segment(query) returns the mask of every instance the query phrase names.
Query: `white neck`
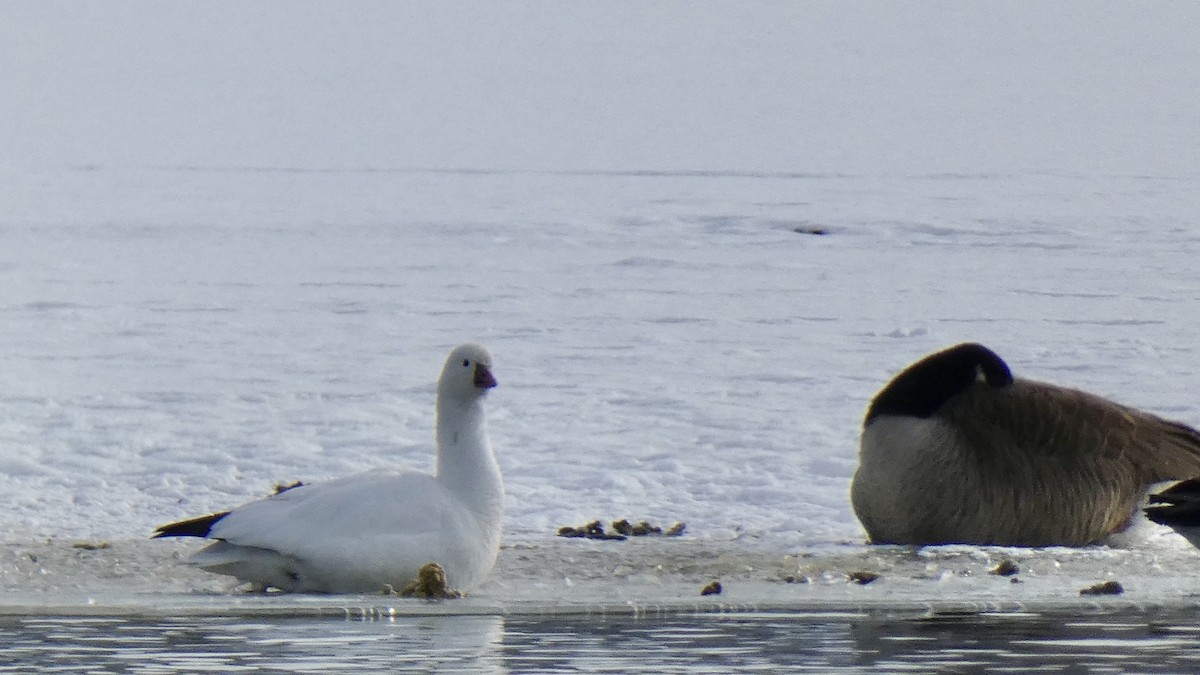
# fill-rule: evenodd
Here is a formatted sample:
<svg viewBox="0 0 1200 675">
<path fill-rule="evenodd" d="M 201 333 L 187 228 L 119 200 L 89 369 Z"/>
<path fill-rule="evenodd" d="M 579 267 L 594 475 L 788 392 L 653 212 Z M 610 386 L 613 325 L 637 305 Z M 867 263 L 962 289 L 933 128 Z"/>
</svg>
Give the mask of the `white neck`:
<svg viewBox="0 0 1200 675">
<path fill-rule="evenodd" d="M 485 523 L 494 521 L 497 528 L 503 511 L 503 487 L 501 473 L 487 437 L 485 414 L 481 399 L 465 400 L 439 395 L 437 405 L 436 439 L 438 451 L 436 472 L 438 480 L 467 504 Z"/>
</svg>

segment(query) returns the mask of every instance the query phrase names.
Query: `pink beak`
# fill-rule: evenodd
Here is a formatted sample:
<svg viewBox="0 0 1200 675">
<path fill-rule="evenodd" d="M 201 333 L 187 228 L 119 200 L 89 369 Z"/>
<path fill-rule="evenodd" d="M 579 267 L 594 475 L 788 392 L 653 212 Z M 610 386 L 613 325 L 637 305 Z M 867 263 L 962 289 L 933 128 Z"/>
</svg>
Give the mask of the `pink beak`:
<svg viewBox="0 0 1200 675">
<path fill-rule="evenodd" d="M 489 389 L 497 386 L 497 382 L 491 372 L 487 367 L 477 363 L 475 367 L 473 382 L 476 387 L 483 389 Z"/>
</svg>

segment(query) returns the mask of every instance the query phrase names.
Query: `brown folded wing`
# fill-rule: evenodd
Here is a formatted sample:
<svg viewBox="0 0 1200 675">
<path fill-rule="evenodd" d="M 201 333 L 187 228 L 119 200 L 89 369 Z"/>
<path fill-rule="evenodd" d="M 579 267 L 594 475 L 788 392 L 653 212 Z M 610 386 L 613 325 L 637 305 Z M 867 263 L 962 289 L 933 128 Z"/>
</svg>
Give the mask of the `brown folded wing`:
<svg viewBox="0 0 1200 675">
<path fill-rule="evenodd" d="M 1084 469 L 1095 466 L 1121 466 L 1141 483 L 1200 476 L 1200 433 L 1188 426 L 1119 404 L 1089 393 L 1028 380 L 1016 380 L 1011 386 L 1003 388 L 976 386 L 947 404 L 937 413 L 962 430 L 970 447 L 979 449 L 983 461 L 987 454 L 1002 455 L 1018 447 L 1030 456 Z"/>
<path fill-rule="evenodd" d="M 1151 483 L 1200 475 L 1200 433 L 1189 427 L 1079 391 L 1019 378 L 1007 387 L 972 386 L 935 413 L 957 431 L 957 447 L 971 454 L 966 463 L 976 475 L 964 478 L 978 494 L 964 496 L 967 501 L 978 501 L 969 510 L 985 510 L 994 521 L 997 542 L 1019 540 L 1028 543 L 1091 543 L 1127 526 L 1146 487 Z"/>
</svg>

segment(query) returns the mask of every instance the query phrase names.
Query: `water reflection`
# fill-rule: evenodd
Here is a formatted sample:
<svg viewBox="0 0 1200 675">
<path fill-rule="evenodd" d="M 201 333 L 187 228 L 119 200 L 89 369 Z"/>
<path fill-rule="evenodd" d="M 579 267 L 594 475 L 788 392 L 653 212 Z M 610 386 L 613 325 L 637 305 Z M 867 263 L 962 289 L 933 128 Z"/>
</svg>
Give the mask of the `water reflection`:
<svg viewBox="0 0 1200 675">
<path fill-rule="evenodd" d="M 1079 669 L 1118 672 L 1196 672 L 1200 667 L 1200 647 L 1190 613 L 1181 610 L 1129 611 L 1116 613 L 1072 615 L 1015 614 L 983 615 L 946 615 L 917 620 L 851 623 L 850 630 L 858 664 L 891 671 L 955 670 L 1028 671 Z"/>
<path fill-rule="evenodd" d="M 658 618 L 445 616 L 403 616 L 385 620 L 178 618 L 94 618 L 16 617 L 0 620 L 0 672 L 92 670 L 98 672 L 169 673 L 196 671 L 326 673 L 366 669 L 454 673 L 597 672 L 652 671 L 667 673 L 787 672 L 923 672 L 1084 670 L 1158 672 L 1200 672 L 1200 632 L 1186 609 L 1078 614 L 952 614 L 908 618 L 877 614 L 765 614 L 683 615 Z"/>
<path fill-rule="evenodd" d="M 428 616 L 379 621 L 315 619 L 271 619 L 251 620 L 201 617 L 181 619 L 95 618 L 32 618 L 11 620 L 0 628 L 0 672 L 59 672 L 87 667 L 90 671 L 139 673 L 226 672 L 332 673 L 366 669 L 409 670 L 448 673 L 506 673 L 500 659 L 499 643 L 503 620 L 495 616 Z"/>
</svg>

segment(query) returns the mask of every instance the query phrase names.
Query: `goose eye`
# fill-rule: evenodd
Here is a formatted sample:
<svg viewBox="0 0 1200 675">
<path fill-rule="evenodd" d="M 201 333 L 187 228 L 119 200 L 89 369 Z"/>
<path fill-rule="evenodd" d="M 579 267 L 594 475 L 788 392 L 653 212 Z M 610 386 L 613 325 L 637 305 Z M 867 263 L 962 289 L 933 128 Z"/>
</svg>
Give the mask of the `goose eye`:
<svg viewBox="0 0 1200 675">
<path fill-rule="evenodd" d="M 464 359 L 462 363 L 463 367 L 469 367 L 470 365 L 470 360 L 468 359 Z"/>
</svg>

